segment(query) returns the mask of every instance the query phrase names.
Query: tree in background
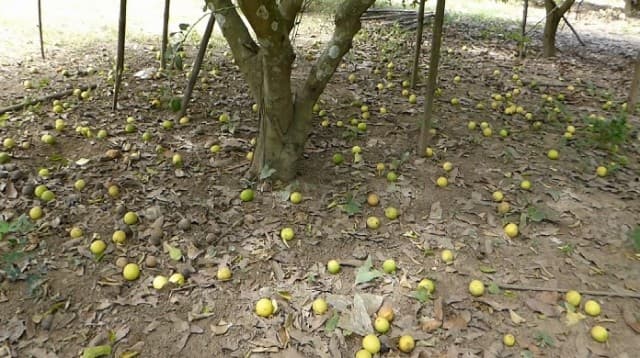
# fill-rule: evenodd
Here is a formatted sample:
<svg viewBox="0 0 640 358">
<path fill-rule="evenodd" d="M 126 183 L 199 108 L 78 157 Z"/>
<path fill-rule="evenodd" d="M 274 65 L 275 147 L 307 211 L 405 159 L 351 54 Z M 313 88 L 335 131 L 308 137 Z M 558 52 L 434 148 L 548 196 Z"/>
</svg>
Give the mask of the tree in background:
<svg viewBox="0 0 640 358">
<path fill-rule="evenodd" d="M 640 0 L 625 0 L 625 13 L 628 15 L 632 15 L 640 13 Z"/>
<path fill-rule="evenodd" d="M 574 4 L 575 0 L 564 0 L 560 6 L 556 4 L 555 0 L 545 0 L 546 18 L 543 35 L 543 57 L 552 57 L 556 55 L 556 35 L 558 26 L 564 15 L 571 7 Z"/>
<path fill-rule="evenodd" d="M 334 33 L 324 50 L 310 70 L 305 80 L 294 84 L 291 79 L 292 67 L 295 56 L 289 35 L 296 24 L 296 20 L 305 0 L 239 0 L 238 5 L 255 35 L 254 39 L 231 0 L 207 0 L 208 5 L 215 11 L 216 20 L 230 47 L 235 60 L 260 108 L 259 134 L 250 171 L 251 175 L 259 175 L 264 169 L 273 169 L 272 178 L 290 180 L 295 177 L 297 164 L 302 155 L 306 141 L 311 129 L 312 108 L 325 88 L 343 57 L 351 49 L 353 37 L 361 28 L 360 17 L 376 0 L 342 0 L 336 9 Z"/>
</svg>

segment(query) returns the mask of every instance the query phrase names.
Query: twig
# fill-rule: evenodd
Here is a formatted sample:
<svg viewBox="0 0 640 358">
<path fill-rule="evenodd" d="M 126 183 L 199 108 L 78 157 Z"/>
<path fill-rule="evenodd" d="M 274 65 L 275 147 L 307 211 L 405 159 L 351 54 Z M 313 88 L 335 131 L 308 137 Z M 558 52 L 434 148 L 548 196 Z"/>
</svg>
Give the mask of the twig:
<svg viewBox="0 0 640 358">
<path fill-rule="evenodd" d="M 580 37 L 577 32 L 574 28 L 569 22 L 567 18 L 566 18 L 563 13 L 562 18 L 566 24 L 570 29 L 577 39 L 582 46 L 586 46 L 582 39 Z"/>
<path fill-rule="evenodd" d="M 0 109 L 0 114 L 3 114 L 7 112 L 11 112 L 22 109 L 31 105 L 42 102 L 54 99 L 58 99 L 66 97 L 73 94 L 74 89 L 70 89 L 64 91 L 51 94 L 45 96 L 30 100 L 28 99 L 21 103 L 13 105 L 8 106 Z M 83 91 L 90 89 L 94 89 L 98 86 L 95 84 L 91 85 L 86 85 L 77 87 Z"/>
<path fill-rule="evenodd" d="M 558 292 L 565 293 L 571 290 L 569 289 L 559 288 L 537 287 L 524 286 L 503 284 L 496 284 L 501 288 L 506 290 L 529 291 Z M 597 296 L 618 297 L 627 298 L 631 298 L 640 299 L 640 294 L 605 291 L 578 290 L 583 295 Z"/>
</svg>

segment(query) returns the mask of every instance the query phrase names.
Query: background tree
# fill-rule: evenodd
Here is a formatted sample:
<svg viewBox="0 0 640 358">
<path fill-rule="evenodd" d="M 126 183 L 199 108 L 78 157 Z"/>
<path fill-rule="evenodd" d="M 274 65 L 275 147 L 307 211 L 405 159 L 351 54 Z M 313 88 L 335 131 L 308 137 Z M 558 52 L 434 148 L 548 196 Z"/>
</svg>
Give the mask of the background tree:
<svg viewBox="0 0 640 358">
<path fill-rule="evenodd" d="M 625 13 L 628 15 L 632 15 L 636 14 L 640 12 L 640 0 L 625 0 Z"/>
<path fill-rule="evenodd" d="M 545 0 L 546 18 L 543 36 L 543 56 L 548 57 L 553 57 L 556 53 L 556 35 L 559 23 L 562 19 L 564 15 L 571 7 L 574 4 L 575 0 L 564 0 L 562 4 L 558 6 L 555 0 Z"/>
<path fill-rule="evenodd" d="M 235 60 L 248 84 L 251 93 L 260 107 L 259 133 L 250 172 L 256 176 L 267 166 L 275 171 L 272 176 L 278 179 L 289 180 L 295 177 L 297 164 L 302 155 L 307 138 L 311 128 L 312 108 L 328 83 L 342 58 L 351 49 L 353 37 L 361 28 L 360 17 L 376 0 L 342 0 L 336 9 L 334 33 L 324 50 L 310 70 L 305 81 L 293 84 L 291 78 L 292 66 L 295 56 L 289 36 L 305 0 L 239 0 L 238 5 L 255 34 L 255 40 L 231 0 L 206 0 L 216 13 L 216 20 L 230 47 Z"/>
</svg>

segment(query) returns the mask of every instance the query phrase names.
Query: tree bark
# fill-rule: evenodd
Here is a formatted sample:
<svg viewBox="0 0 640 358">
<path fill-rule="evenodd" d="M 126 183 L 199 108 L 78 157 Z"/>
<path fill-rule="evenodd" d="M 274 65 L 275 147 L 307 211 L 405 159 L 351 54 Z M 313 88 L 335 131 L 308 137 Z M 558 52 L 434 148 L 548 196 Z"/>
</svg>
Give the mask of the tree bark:
<svg viewBox="0 0 640 358">
<path fill-rule="evenodd" d="M 545 0 L 546 18 L 543 36 L 543 57 L 554 57 L 556 54 L 556 35 L 559 23 L 564 15 L 570 8 L 576 0 L 565 0 L 559 7 L 554 0 Z"/>
<path fill-rule="evenodd" d="M 625 0 L 625 13 L 628 17 L 629 16 L 636 14 L 640 11 L 640 1 L 638 0 Z"/>
<path fill-rule="evenodd" d="M 126 16 L 127 0 L 120 0 L 119 22 L 118 33 L 117 53 L 116 64 L 116 68 L 114 88 L 113 102 L 112 109 L 115 111 L 117 107 L 119 92 L 121 86 L 122 74 L 124 66 L 125 41 L 126 29 Z"/>
<path fill-rule="evenodd" d="M 429 130 L 431 126 L 433 111 L 433 105 L 436 88 L 441 44 L 442 33 L 444 18 L 445 0 L 438 0 L 436 6 L 435 19 L 433 27 L 433 34 L 431 48 L 431 53 L 429 67 L 429 71 L 427 83 L 427 91 L 425 101 L 425 112 L 420 124 L 420 135 L 418 141 L 418 155 L 423 155 L 427 146 L 430 137 Z"/>
<path fill-rule="evenodd" d="M 199 74 L 201 69 L 202 64 L 213 29 L 215 21 L 215 17 L 212 12 L 211 14 L 201 40 L 200 47 L 193 66 L 187 86 L 184 92 L 178 117 L 182 117 L 186 114 L 188 105 Z"/>
<path fill-rule="evenodd" d="M 293 179 L 296 175 L 297 162 L 301 158 L 308 135 L 311 129 L 312 108 L 335 71 L 342 58 L 351 48 L 353 36 L 360 30 L 360 16 L 373 4 L 374 0 L 350 0 L 342 2 L 336 12 L 334 33 L 326 48 L 312 68 L 304 84 L 297 85 L 294 93 L 291 78 L 292 65 L 295 58 L 289 35 L 295 24 L 295 19 L 302 6 L 304 0 L 281 0 L 277 5 L 275 0 L 242 0 L 238 2 L 239 6 L 257 37 L 254 40 L 230 0 L 208 0 L 216 11 L 216 19 L 240 69 L 248 83 L 251 92 L 260 108 L 259 134 L 249 174 L 257 177 L 267 168 L 275 170 L 270 177 L 287 181 Z"/>
<path fill-rule="evenodd" d="M 526 28 L 528 13 L 528 8 L 529 2 L 528 0 L 524 0 L 523 7 L 523 14 L 521 26 L 521 34 L 519 48 L 519 57 L 522 58 L 526 57 Z"/>
<path fill-rule="evenodd" d="M 163 28 L 162 32 L 160 62 L 161 60 L 160 68 L 165 70 L 166 60 L 166 52 L 168 44 L 168 27 L 170 8 L 170 0 L 165 0 L 164 8 L 163 21 Z"/>
<path fill-rule="evenodd" d="M 412 69 L 412 74 L 411 81 L 410 85 L 412 89 L 415 89 L 418 77 L 418 68 L 420 57 L 421 48 L 423 35 L 424 17 L 424 12 L 425 4 L 426 0 L 420 0 L 417 18 L 417 25 L 416 38 L 414 58 Z"/>
<path fill-rule="evenodd" d="M 41 0 L 38 0 L 37 4 L 38 14 L 38 19 L 39 39 L 41 55 L 41 56 L 44 61 L 45 58 L 45 54 L 43 40 L 43 32 L 42 13 Z"/>
<path fill-rule="evenodd" d="M 634 114 L 639 95 L 640 79 L 640 57 L 634 61 L 635 62 L 632 82 L 630 87 L 629 96 L 627 103 L 627 113 Z"/>
</svg>

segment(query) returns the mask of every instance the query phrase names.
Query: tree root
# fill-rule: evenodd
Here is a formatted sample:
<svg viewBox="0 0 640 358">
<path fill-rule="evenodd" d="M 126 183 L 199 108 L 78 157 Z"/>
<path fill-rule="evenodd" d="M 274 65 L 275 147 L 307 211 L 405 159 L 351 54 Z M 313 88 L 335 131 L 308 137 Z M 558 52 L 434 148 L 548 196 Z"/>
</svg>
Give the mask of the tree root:
<svg viewBox="0 0 640 358">
<path fill-rule="evenodd" d="M 532 291 L 555 292 L 565 293 L 571 290 L 570 289 L 558 288 L 536 287 L 502 284 L 497 284 L 500 288 L 505 290 L 524 291 Z M 578 290 L 582 295 L 599 296 L 613 297 L 630 298 L 640 299 L 640 294 L 617 292 L 605 291 Z"/>
<path fill-rule="evenodd" d="M 71 89 L 59 92 L 58 92 L 40 97 L 35 99 L 27 99 L 23 102 L 18 104 L 8 106 L 0 109 L 0 115 L 7 112 L 11 112 L 23 109 L 26 107 L 42 102 L 63 98 L 73 94 L 74 89 Z M 96 83 L 91 85 L 86 85 L 77 87 L 83 91 L 91 89 L 92 90 L 97 87 Z"/>
</svg>

